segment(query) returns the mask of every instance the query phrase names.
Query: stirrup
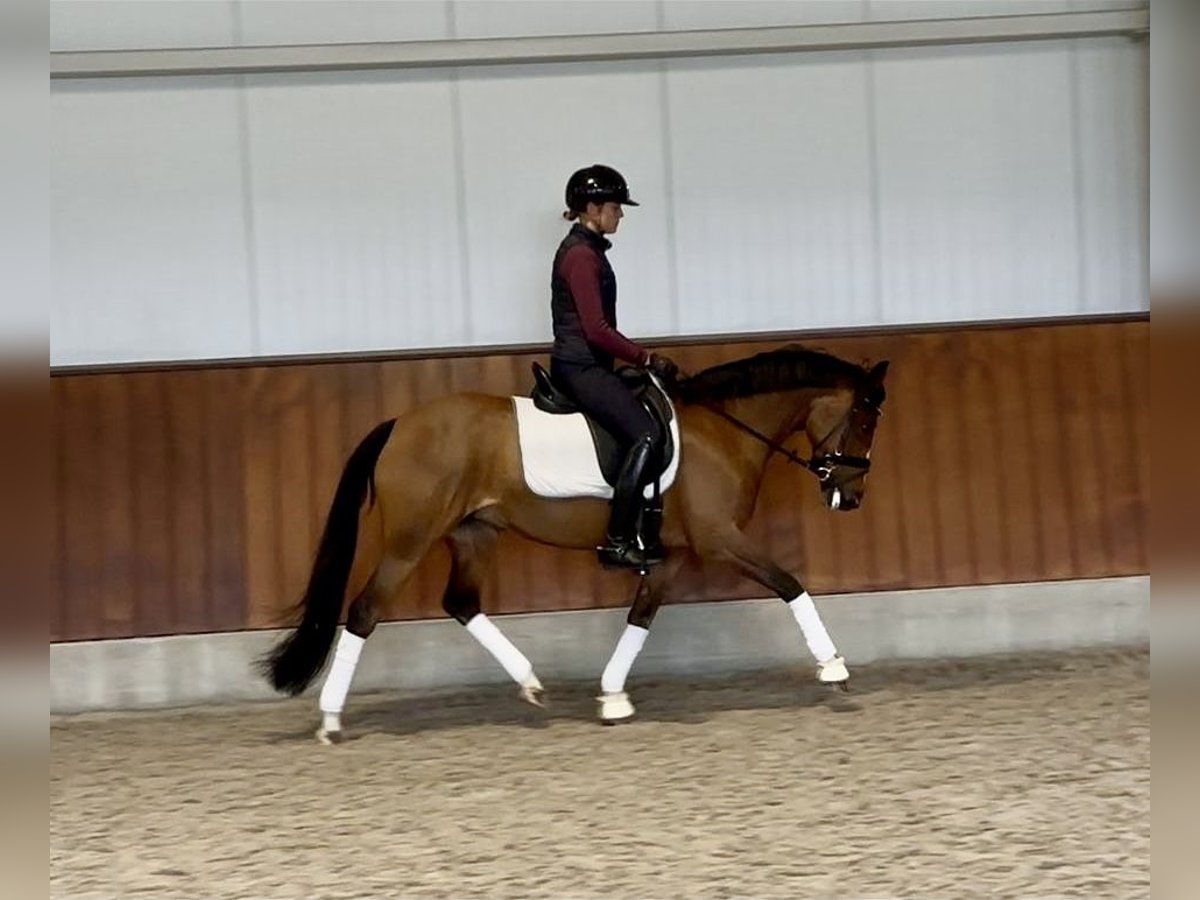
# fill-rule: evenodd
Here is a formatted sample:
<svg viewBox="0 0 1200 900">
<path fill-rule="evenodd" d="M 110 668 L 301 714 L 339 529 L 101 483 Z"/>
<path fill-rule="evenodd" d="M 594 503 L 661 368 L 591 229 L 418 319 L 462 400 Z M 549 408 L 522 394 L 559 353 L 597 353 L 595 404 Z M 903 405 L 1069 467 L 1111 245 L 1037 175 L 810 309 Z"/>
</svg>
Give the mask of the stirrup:
<svg viewBox="0 0 1200 900">
<path fill-rule="evenodd" d="M 640 547 L 635 541 L 619 542 L 609 539 L 605 544 L 597 547 L 597 553 L 600 564 L 608 568 L 622 568 L 642 571 L 663 561 L 662 554 Z"/>
</svg>

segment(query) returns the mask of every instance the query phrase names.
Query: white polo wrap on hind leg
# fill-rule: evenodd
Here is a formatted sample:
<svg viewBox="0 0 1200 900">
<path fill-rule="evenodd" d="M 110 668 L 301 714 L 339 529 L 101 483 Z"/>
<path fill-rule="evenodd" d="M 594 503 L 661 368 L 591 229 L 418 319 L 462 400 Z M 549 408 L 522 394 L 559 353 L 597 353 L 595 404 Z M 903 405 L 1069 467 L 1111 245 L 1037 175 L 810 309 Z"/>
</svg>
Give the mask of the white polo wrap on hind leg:
<svg viewBox="0 0 1200 900">
<path fill-rule="evenodd" d="M 466 629 L 499 663 L 510 676 L 520 685 L 524 685 L 533 673 L 532 664 L 517 647 L 510 642 L 490 619 L 484 613 L 478 613 L 467 622 Z"/>
<path fill-rule="evenodd" d="M 806 591 L 787 603 L 800 627 L 808 647 L 819 663 L 827 662 L 838 654 L 836 649 L 817 611 L 810 595 Z"/>
<path fill-rule="evenodd" d="M 618 693 L 623 691 L 628 674 L 634 662 L 641 651 L 649 633 L 647 629 L 635 625 L 629 624 L 619 640 L 601 678 L 601 688 L 604 693 Z"/>
<path fill-rule="evenodd" d="M 319 708 L 324 713 L 340 714 L 343 709 L 362 649 L 366 639 L 343 630 L 340 636 L 331 666 L 320 693 Z"/>
</svg>

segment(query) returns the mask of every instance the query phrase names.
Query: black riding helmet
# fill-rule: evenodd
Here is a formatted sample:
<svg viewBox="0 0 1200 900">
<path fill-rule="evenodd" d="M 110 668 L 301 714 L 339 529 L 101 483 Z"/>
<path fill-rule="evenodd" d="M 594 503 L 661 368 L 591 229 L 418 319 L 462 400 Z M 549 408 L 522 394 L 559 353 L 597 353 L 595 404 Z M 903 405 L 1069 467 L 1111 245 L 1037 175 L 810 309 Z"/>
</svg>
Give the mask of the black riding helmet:
<svg viewBox="0 0 1200 900">
<path fill-rule="evenodd" d="M 600 164 L 595 164 L 572 173 L 568 181 L 565 192 L 565 199 L 568 209 L 576 213 L 584 212 L 589 202 L 600 204 L 607 202 L 616 202 L 623 205 L 638 206 L 638 203 L 630 199 L 628 186 L 623 176 L 613 168 Z"/>
</svg>

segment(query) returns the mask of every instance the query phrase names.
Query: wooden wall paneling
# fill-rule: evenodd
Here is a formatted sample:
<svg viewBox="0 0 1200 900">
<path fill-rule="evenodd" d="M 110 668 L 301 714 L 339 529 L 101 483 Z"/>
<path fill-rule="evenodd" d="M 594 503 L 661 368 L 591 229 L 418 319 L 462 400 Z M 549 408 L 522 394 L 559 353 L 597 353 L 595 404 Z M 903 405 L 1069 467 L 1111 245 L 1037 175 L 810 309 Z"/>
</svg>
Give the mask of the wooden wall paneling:
<svg viewBox="0 0 1200 900">
<path fill-rule="evenodd" d="M 982 356 L 989 361 L 987 377 L 980 397 L 978 414 L 987 420 L 989 436 L 975 448 L 976 452 L 988 455 L 996 477 L 995 494 L 987 505 L 1000 525 L 1002 579 L 1017 582 L 1035 580 L 1043 569 L 1043 545 L 1039 525 L 1039 503 L 1032 466 L 1029 458 L 1030 410 L 1028 398 L 1021 387 L 1024 380 L 1024 357 L 1020 351 L 1021 333 L 997 331 L 981 332 L 978 336 Z"/>
<path fill-rule="evenodd" d="M 1112 542 L 1109 524 L 1110 498 L 1116 488 L 1103 475 L 1103 420 L 1112 416 L 1098 390 L 1099 380 L 1094 370 L 1099 363 L 1097 337 L 1077 328 L 1063 328 L 1053 331 L 1059 387 L 1059 395 L 1066 441 L 1065 453 L 1054 463 L 1063 470 L 1070 491 L 1071 531 L 1076 541 L 1078 571 L 1110 575 Z"/>
<path fill-rule="evenodd" d="M 940 583 L 959 584 L 973 583 L 977 579 L 976 534 L 967 485 L 973 460 L 966 457 L 968 446 L 964 439 L 962 417 L 967 400 L 963 396 L 969 363 L 969 345 L 958 335 L 924 336 L 929 345 L 926 355 L 928 379 L 926 383 L 929 392 L 919 414 L 928 424 L 930 439 L 929 451 L 934 462 L 933 490 L 935 495 L 933 527 L 941 537 L 942 567 L 939 577 Z"/>
<path fill-rule="evenodd" d="M 1129 412 L 1126 402 L 1123 373 L 1121 335 L 1118 331 L 1109 329 L 1094 336 L 1091 346 L 1093 385 L 1097 404 L 1102 412 L 1098 422 L 1097 437 L 1097 456 L 1100 469 L 1099 478 L 1107 489 L 1103 511 L 1108 539 L 1107 549 L 1108 559 L 1115 573 L 1136 569 L 1139 563 L 1139 514 L 1136 463 L 1130 451 L 1132 444 L 1129 438 Z"/>
<path fill-rule="evenodd" d="M 926 587 L 946 581 L 946 555 L 941 507 L 941 495 L 949 481 L 941 463 L 944 451 L 939 448 L 932 405 L 938 402 L 938 391 L 945 386 L 934 377 L 932 355 L 937 351 L 936 338 L 920 335 L 907 349 L 905 366 L 898 384 L 899 396 L 894 409 L 893 427 L 905 436 L 903 455 L 907 466 L 910 459 L 923 461 L 924 471 L 918 482 L 921 490 L 911 491 L 906 480 L 905 495 L 905 513 L 911 544 L 908 554 L 913 566 L 913 587 Z"/>
<path fill-rule="evenodd" d="M 316 486 L 316 474 L 313 470 L 312 370 L 308 367 L 274 369 L 271 373 L 271 389 L 263 395 L 268 404 L 256 426 L 268 428 L 273 436 L 270 463 L 274 471 L 274 527 L 279 571 L 278 582 L 282 600 L 288 604 L 297 602 L 303 595 L 320 531 L 313 496 Z M 331 490 L 330 485 L 323 484 L 320 490 Z"/>
<path fill-rule="evenodd" d="M 49 639 L 52 643 L 64 639 L 68 633 L 65 612 L 67 589 L 65 582 L 66 569 L 64 557 L 66 546 L 64 535 L 66 497 L 64 493 L 64 455 L 60 438 L 63 422 L 61 402 L 62 382 L 52 381 L 49 386 L 47 409 L 49 413 L 48 451 L 49 455 L 48 481 L 49 539 L 48 543 L 49 577 L 47 589 Z"/>
<path fill-rule="evenodd" d="M 244 377 L 246 418 L 241 436 L 244 499 L 243 506 L 243 530 L 245 546 L 247 625 L 253 628 L 267 627 L 284 621 L 284 613 L 297 598 L 286 595 L 283 582 L 283 566 L 277 525 L 279 514 L 278 489 L 277 444 L 281 437 L 277 429 L 272 398 L 273 379 L 276 370 L 271 368 L 248 369 Z"/>
<path fill-rule="evenodd" d="M 964 335 L 965 366 L 958 396 L 959 406 L 954 412 L 958 427 L 958 454 L 966 463 L 966 474 L 960 487 L 967 505 L 972 537 L 973 581 L 984 584 L 1005 582 L 1012 570 L 1011 555 L 1011 522 L 1004 500 L 1006 475 L 1004 461 L 998 452 L 1001 442 L 1002 423 L 998 420 L 996 407 L 997 383 L 1009 367 L 1005 354 L 995 354 L 987 333 Z"/>
<path fill-rule="evenodd" d="M 135 566 L 138 550 L 135 540 L 132 456 L 134 415 L 131 406 L 127 380 L 117 374 L 98 377 L 96 384 L 98 413 L 96 420 L 98 431 L 95 478 L 99 489 L 97 499 L 103 562 L 99 576 L 104 599 L 102 632 L 107 635 L 120 635 L 135 625 L 137 616 Z"/>
<path fill-rule="evenodd" d="M 57 391 L 59 412 L 55 438 L 59 448 L 63 483 L 59 530 L 62 543 L 60 563 L 65 573 L 62 579 L 64 611 L 61 620 L 67 636 L 99 637 L 104 635 L 103 618 L 106 602 L 106 586 L 103 580 L 105 551 L 101 518 L 98 514 L 102 500 L 102 488 L 95 474 L 95 460 L 100 444 L 101 392 L 98 379 L 88 379 L 65 381 Z"/>
<path fill-rule="evenodd" d="M 917 336 L 900 350 L 889 374 L 893 387 L 889 402 L 889 420 L 885 426 L 894 437 L 896 458 L 900 468 L 901 488 L 899 500 L 904 524 L 905 555 L 911 587 L 921 587 L 939 584 L 944 577 L 942 534 L 937 525 L 938 492 L 944 483 L 937 466 L 933 432 L 928 417 L 923 411 L 931 401 L 929 369 L 932 342 Z"/>
<path fill-rule="evenodd" d="M 341 468 L 352 448 L 378 421 L 455 390 L 526 394 L 531 384 L 529 362 L 546 356 L 523 352 L 429 360 L 414 358 L 72 375 L 52 378 L 56 571 L 51 638 L 74 639 L 279 625 L 303 589 Z M 877 334 L 806 342 L 850 358 L 892 358 L 888 404 L 877 436 L 865 507 L 848 515 L 825 510 L 811 476 L 777 458 L 771 463 L 750 533 L 815 593 L 1090 576 L 1145 571 L 1148 503 L 1148 322 L 1138 321 Z M 597 569 L 592 552 L 549 549 L 506 535 L 484 593 L 492 613 L 628 605 L 636 580 Z M 440 546 L 420 568 L 412 585 L 384 609 L 386 618 L 439 617 L 449 561 Z M 682 601 L 763 595 L 763 589 L 725 569 L 705 567 L 680 574 Z M 773 339 L 672 347 L 671 354 L 692 370 L 780 345 Z M 365 514 L 359 542 L 369 556 L 378 530 Z"/>
<path fill-rule="evenodd" d="M 1052 580 L 1074 577 L 1079 570 L 1076 561 L 1078 552 L 1071 530 L 1072 522 L 1069 507 L 1071 497 L 1060 461 L 1065 447 L 1066 435 L 1058 394 L 1059 386 L 1053 337 L 1047 329 L 1029 329 L 1019 336 L 1015 349 L 1022 362 L 1022 377 L 1019 390 L 1028 402 L 1027 414 L 1022 424 L 1027 430 L 1029 442 L 1022 459 L 1033 475 L 1037 514 L 1024 526 L 1035 528 L 1041 541 L 1043 568 L 1039 578 Z"/>
<path fill-rule="evenodd" d="M 210 602 L 212 587 L 209 577 L 209 545 L 207 537 L 212 526 L 211 495 L 209 491 L 206 430 L 203 399 L 205 382 L 211 374 L 203 371 L 170 372 L 167 382 L 167 458 L 172 480 L 171 540 L 176 589 L 174 612 L 176 630 L 183 632 L 204 631 L 210 626 Z"/>
<path fill-rule="evenodd" d="M 176 514 L 174 500 L 174 474 L 170 465 L 171 452 L 168 413 L 168 381 L 152 373 L 130 375 L 127 380 L 134 414 L 131 454 L 132 474 L 130 489 L 134 506 L 134 537 L 137 559 L 137 579 L 127 586 L 135 600 L 138 629 L 147 634 L 168 634 L 177 630 L 176 585 L 172 523 Z"/>
<path fill-rule="evenodd" d="M 243 430 L 247 424 L 247 370 L 226 369 L 211 372 L 205 380 L 205 443 L 206 477 L 210 499 L 208 510 L 209 529 L 207 534 L 210 614 L 206 627 L 226 630 L 244 627 L 248 614 L 245 517 L 243 509 L 246 497 Z"/>
<path fill-rule="evenodd" d="M 1150 571 L 1149 545 L 1150 537 L 1149 527 L 1151 484 L 1150 469 L 1152 455 L 1150 413 L 1151 404 L 1150 327 L 1149 322 L 1132 323 L 1117 335 L 1113 366 L 1119 367 L 1126 448 L 1125 458 L 1130 474 L 1128 483 L 1134 497 L 1119 506 L 1119 513 L 1132 535 L 1132 546 L 1136 548 L 1137 571 Z"/>
</svg>

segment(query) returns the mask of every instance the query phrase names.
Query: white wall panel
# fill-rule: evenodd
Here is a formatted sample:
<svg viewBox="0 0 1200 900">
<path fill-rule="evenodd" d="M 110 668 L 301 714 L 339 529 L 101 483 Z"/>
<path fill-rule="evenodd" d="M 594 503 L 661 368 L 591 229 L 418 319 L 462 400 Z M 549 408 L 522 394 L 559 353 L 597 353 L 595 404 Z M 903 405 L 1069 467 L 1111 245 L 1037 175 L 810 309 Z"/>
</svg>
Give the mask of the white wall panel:
<svg viewBox="0 0 1200 900">
<path fill-rule="evenodd" d="M 482 343 L 542 340 L 550 338 L 549 287 L 553 253 L 569 226 L 562 218 L 564 185 L 572 170 L 598 161 L 622 170 L 640 207 L 628 210 L 609 254 L 618 278 L 620 328 L 629 335 L 673 332 L 668 274 L 668 209 L 665 198 L 659 77 L 656 68 L 606 65 L 582 66 L 514 67 L 498 72 L 465 74 L 460 84 L 464 128 L 463 143 L 473 340 Z"/>
<path fill-rule="evenodd" d="M 1123 8 L 1138 5 L 1138 0 L 624 0 L 602 3 L 579 0 L 52 0 L 50 7 L 50 46 L 52 50 L 86 50 L 378 41 L 424 40 L 651 31 L 661 28 L 683 30 L 756 27 L 925 18 L 950 18 Z"/>
<path fill-rule="evenodd" d="M 234 0 L 145 0 L 141 2 L 126 0 L 52 0 L 49 5 L 50 49 L 56 51 L 232 46 L 235 33 Z"/>
<path fill-rule="evenodd" d="M 467 323 L 463 298 L 450 85 L 446 75 L 383 74 L 268 77 L 248 81 L 254 227 L 262 352 L 270 354 L 433 346 L 461 343 Z"/>
<path fill-rule="evenodd" d="M 236 89 L 229 78 L 56 86 L 51 95 L 51 238 L 53 284 L 51 364 L 239 356 L 254 352 L 246 260 Z"/>
<path fill-rule="evenodd" d="M 672 158 L 682 331 L 701 332 L 799 328 L 874 320 L 875 291 L 871 217 L 870 142 L 865 70 L 860 57 L 821 54 L 765 58 L 747 62 L 683 62 L 670 65 L 669 86 Z"/>
<path fill-rule="evenodd" d="M 621 329 L 636 336 L 1146 310 L 1146 46 L 1123 40 L 1102 40 L 630 63 L 487 67 L 471 69 L 56 84 L 53 93 L 53 363 L 68 364 L 540 341 L 548 340 L 550 258 L 568 226 L 560 217 L 564 179 L 577 167 L 601 160 L 624 170 L 642 207 L 629 210 L 610 254 L 620 283 Z M 365 40 L 650 29 L 732 27 L 888 17 L 1029 12 L 1028 0 L 845 0 L 826 4 L 687 2 L 602 4 L 574 26 L 575 3 L 258 1 L 235 6 L 222 0 L 165 5 L 57 0 L 63 7 L 86 7 L 59 36 L 80 46 L 127 46 Z M 1112 7 L 1110 0 L 1035 0 L 1040 11 Z"/>
<path fill-rule="evenodd" d="M 663 11 L 666 28 L 686 30 L 783 26 L 862 21 L 865 11 L 865 0 L 819 0 L 815 2 L 797 2 L 793 0 L 663 0 Z"/>
<path fill-rule="evenodd" d="M 815 2 L 797 2 L 793 0 L 663 0 L 662 7 L 666 29 L 694 30 L 728 28 L 770 28 L 777 25 L 810 25 L 846 22 L 862 22 L 866 9 L 865 0 L 819 0 Z"/>
<path fill-rule="evenodd" d="M 1075 49 L 1076 56 L 1080 224 L 1082 241 L 1082 269 L 1081 303 L 1089 311 L 1136 310 L 1148 308 L 1147 235 L 1146 231 L 1148 166 L 1146 91 L 1147 83 L 1145 48 L 1122 39 L 1080 43 Z"/>
<path fill-rule="evenodd" d="M 963 18 L 986 16 L 1021 15 L 1073 11 L 1072 0 L 869 0 L 868 19 L 875 21 L 894 21 L 916 19 Z M 1131 0 L 1129 6 L 1137 1 Z M 1096 4 L 1089 4 L 1088 9 Z"/>
<path fill-rule="evenodd" d="M 548 35 L 568 35 L 654 31 L 658 23 L 658 10 L 656 0 L 624 0 L 620 2 L 582 3 L 577 0 L 454 0 L 455 36 L 461 38 L 482 38 Z"/>
<path fill-rule="evenodd" d="M 446 0 L 240 0 L 241 44 L 248 46 L 283 44 L 336 43 L 437 40 L 449 37 L 449 12 Z"/>
<path fill-rule="evenodd" d="M 1069 52 L 1063 44 L 881 53 L 874 64 L 877 108 L 884 322 L 898 322 L 1063 314 L 1078 309 L 1078 265 Z"/>
<path fill-rule="evenodd" d="M 1149 6 L 1149 0 L 1070 0 L 1070 10 L 1075 11 L 1094 11 L 1126 9 Z"/>
<path fill-rule="evenodd" d="M 964 18 L 987 16 L 1022 15 L 1126 9 L 1145 5 L 1148 0 L 862 0 L 867 8 L 866 19 L 873 21 L 893 21 L 917 19 Z"/>
</svg>

